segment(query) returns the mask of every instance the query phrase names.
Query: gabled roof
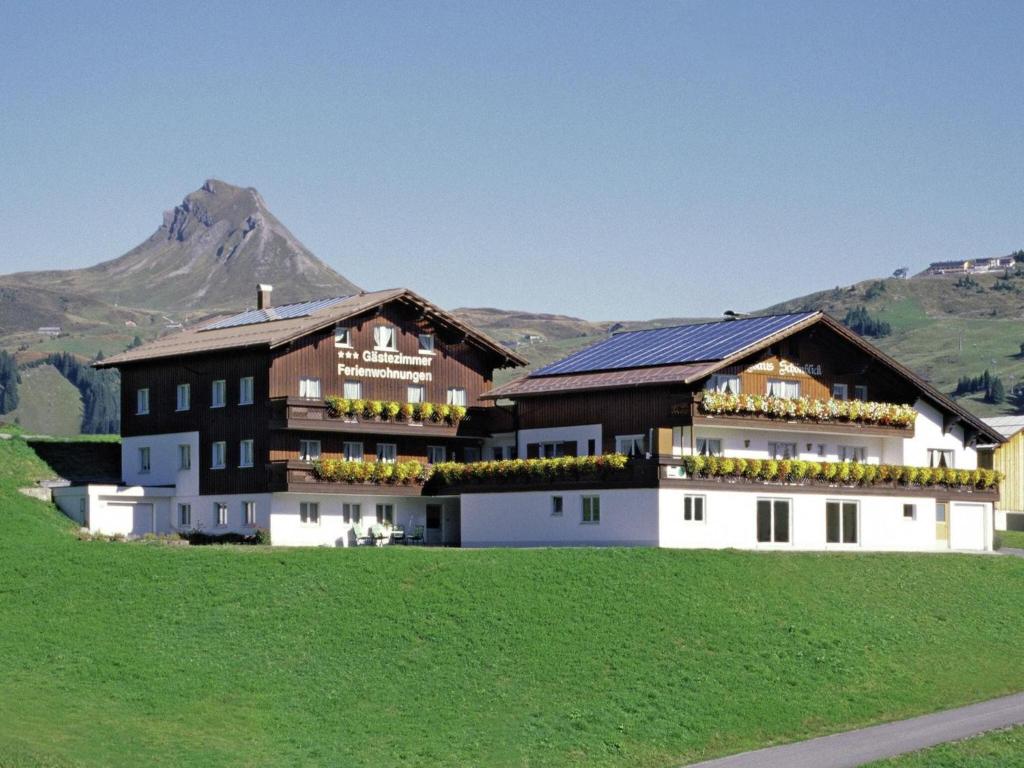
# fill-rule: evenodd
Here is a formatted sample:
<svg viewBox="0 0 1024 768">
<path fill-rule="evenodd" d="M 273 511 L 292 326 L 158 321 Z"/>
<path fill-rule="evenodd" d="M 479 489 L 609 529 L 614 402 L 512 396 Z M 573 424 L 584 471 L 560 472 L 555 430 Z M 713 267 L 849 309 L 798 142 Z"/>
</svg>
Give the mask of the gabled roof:
<svg viewBox="0 0 1024 768">
<path fill-rule="evenodd" d="M 785 338 L 814 325 L 824 325 L 912 384 L 924 398 L 995 442 L 1003 442 L 1004 438 L 997 430 L 939 391 L 918 375 L 825 313 L 810 312 L 726 321 L 622 334 L 630 337 L 624 346 L 616 336 L 532 373 L 484 393 L 480 398 L 493 400 L 600 390 L 615 388 L 672 384 L 691 385 Z M 664 360 L 672 362 L 647 363 L 639 367 L 611 362 L 606 356 L 617 350 L 625 353 L 624 363 L 634 363 L 638 360 Z M 670 349 L 673 338 L 680 344 L 677 350 Z M 567 366 L 564 373 L 562 363 L 576 361 Z M 653 349 L 643 350 L 644 344 L 650 344 Z M 688 327 L 695 330 L 689 333 L 681 332 Z M 738 333 L 732 328 L 741 323 Z M 595 354 L 587 354 L 592 350 L 601 350 Z"/>
<path fill-rule="evenodd" d="M 982 419 L 986 424 L 999 432 L 1003 437 L 1008 439 L 1024 429 L 1024 415 L 1012 415 L 1010 416 L 993 417 Z"/>
<path fill-rule="evenodd" d="M 412 305 L 437 322 L 465 334 L 467 341 L 499 357 L 506 366 L 526 365 L 526 361 L 485 334 L 463 323 L 450 314 L 408 289 L 390 289 L 386 290 L 287 305 L 266 310 L 250 310 L 177 333 L 168 335 L 95 363 L 95 368 L 113 367 L 134 363 L 194 354 L 260 347 L 273 349 L 384 304 L 397 301 Z"/>
</svg>

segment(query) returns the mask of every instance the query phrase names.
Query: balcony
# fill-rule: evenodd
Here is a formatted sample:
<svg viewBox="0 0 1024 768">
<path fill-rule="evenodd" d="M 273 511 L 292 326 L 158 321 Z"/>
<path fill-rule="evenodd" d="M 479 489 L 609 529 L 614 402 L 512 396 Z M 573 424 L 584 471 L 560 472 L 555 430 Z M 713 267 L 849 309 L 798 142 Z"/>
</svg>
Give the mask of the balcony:
<svg viewBox="0 0 1024 768">
<path fill-rule="evenodd" d="M 413 421 L 399 417 L 393 418 L 361 415 L 341 417 L 332 415 L 332 410 L 325 401 L 293 397 L 272 398 L 271 429 L 286 430 L 405 436 L 414 436 L 477 440 L 485 434 L 489 408 L 469 408 L 462 419 L 454 423 L 427 421 Z"/>
<path fill-rule="evenodd" d="M 424 495 L 424 483 L 420 480 L 405 482 L 354 482 L 327 480 L 318 476 L 313 463 L 294 459 L 292 460 L 271 462 L 271 487 L 274 492 L 333 494 L 351 494 L 369 496 L 389 496 L 412 497 Z"/>
</svg>

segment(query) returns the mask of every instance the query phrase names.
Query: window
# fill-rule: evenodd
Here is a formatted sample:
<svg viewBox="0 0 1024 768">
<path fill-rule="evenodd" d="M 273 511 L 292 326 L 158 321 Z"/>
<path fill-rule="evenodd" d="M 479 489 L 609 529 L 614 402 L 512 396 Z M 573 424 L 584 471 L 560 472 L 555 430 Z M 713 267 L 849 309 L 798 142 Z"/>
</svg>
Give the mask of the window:
<svg viewBox="0 0 1024 768">
<path fill-rule="evenodd" d="M 790 543 L 790 501 L 782 499 L 758 499 L 757 504 L 757 542 L 762 543 Z"/>
<path fill-rule="evenodd" d="M 364 455 L 364 447 L 362 442 L 354 441 L 347 441 L 343 443 L 343 456 L 346 461 L 363 461 Z"/>
<path fill-rule="evenodd" d="M 141 447 L 138 449 L 139 463 L 139 473 L 150 473 L 150 465 L 151 449 L 148 447 Z"/>
<path fill-rule="evenodd" d="M 375 327 L 373 332 L 375 349 L 379 350 L 392 351 L 397 350 L 397 333 L 395 327 L 383 325 Z"/>
<path fill-rule="evenodd" d="M 190 385 L 186 383 L 184 384 L 178 384 L 176 390 L 176 411 L 186 411 L 190 409 Z"/>
<path fill-rule="evenodd" d="M 696 449 L 698 454 L 702 456 L 722 456 L 722 450 L 721 439 L 697 438 L 696 443 Z"/>
<path fill-rule="evenodd" d="M 334 331 L 335 347 L 352 347 L 352 338 L 351 327 L 336 326 Z"/>
<path fill-rule="evenodd" d="M 616 436 L 616 452 L 632 456 L 635 455 L 642 455 L 644 452 L 644 435 L 626 435 L 624 436 Z"/>
<path fill-rule="evenodd" d="M 428 464 L 434 464 L 446 461 L 446 450 L 445 446 L 427 445 L 427 460 Z"/>
<path fill-rule="evenodd" d="M 832 386 L 832 398 L 838 400 L 848 400 L 848 386 L 844 383 L 834 383 Z"/>
<path fill-rule="evenodd" d="M 252 527 L 256 525 L 256 501 L 241 501 L 242 513 L 242 517 L 245 526 Z"/>
<path fill-rule="evenodd" d="M 419 334 L 418 338 L 419 340 L 419 350 L 420 354 L 434 354 L 435 340 L 433 334 Z"/>
<path fill-rule="evenodd" d="M 240 445 L 239 468 L 248 468 L 253 467 L 254 441 L 251 439 L 248 439 L 240 441 Z"/>
<path fill-rule="evenodd" d="M 221 469 L 225 468 L 226 458 L 226 442 L 222 441 L 212 442 L 211 449 L 211 469 Z"/>
<path fill-rule="evenodd" d="M 903 518 L 905 519 L 916 520 L 916 504 L 903 504 Z"/>
<path fill-rule="evenodd" d="M 300 502 L 300 522 L 304 524 L 318 525 L 320 520 L 318 503 L 312 502 Z"/>
<path fill-rule="evenodd" d="M 767 395 L 781 398 L 794 399 L 800 397 L 800 382 L 791 380 L 769 380 L 767 383 Z"/>
<path fill-rule="evenodd" d="M 343 397 L 350 400 L 361 399 L 361 382 L 357 381 L 345 381 L 343 385 Z"/>
<path fill-rule="evenodd" d="M 847 544 L 856 544 L 858 540 L 858 519 L 859 505 L 855 502 L 842 502 L 828 501 L 826 505 L 826 542 L 836 544 L 840 543 Z"/>
<path fill-rule="evenodd" d="M 446 400 L 447 404 L 451 405 L 466 406 L 467 402 L 466 391 L 464 388 L 449 388 L 447 391 L 447 396 Z"/>
<path fill-rule="evenodd" d="M 216 524 L 219 527 L 224 527 L 228 525 L 228 509 L 227 504 L 220 502 L 215 502 L 214 509 Z"/>
<path fill-rule="evenodd" d="M 343 505 L 342 512 L 343 522 L 347 524 L 354 523 L 359 523 L 361 520 L 361 505 L 357 503 L 344 503 Z"/>
<path fill-rule="evenodd" d="M 481 457 L 480 448 L 475 446 L 463 448 L 463 454 L 464 462 L 471 463 L 480 461 Z"/>
<path fill-rule="evenodd" d="M 768 447 L 768 451 L 771 458 L 776 459 L 793 459 L 797 458 L 797 444 L 786 442 L 769 442 Z"/>
<path fill-rule="evenodd" d="M 868 390 L 866 385 L 854 385 L 854 399 L 862 401 L 868 401 Z"/>
<path fill-rule="evenodd" d="M 539 444 L 538 455 L 541 458 L 557 458 L 565 455 L 564 446 L 564 442 L 545 442 Z"/>
<path fill-rule="evenodd" d="M 838 454 L 841 461 L 848 462 L 855 462 L 864 463 L 866 456 L 866 448 L 862 446 L 846 446 L 840 445 L 838 448 Z"/>
<path fill-rule="evenodd" d="M 706 390 L 729 394 L 741 394 L 740 378 L 736 375 L 715 374 L 709 378 L 705 387 Z"/>
<path fill-rule="evenodd" d="M 317 378 L 310 378 L 302 377 L 299 383 L 299 398 L 320 399 L 320 380 Z"/>
<path fill-rule="evenodd" d="M 150 398 L 149 397 L 150 392 L 149 388 L 141 388 L 137 390 L 137 406 L 136 415 L 145 415 L 149 413 Z"/>
<path fill-rule="evenodd" d="M 240 378 L 239 383 L 239 405 L 246 405 L 253 404 L 254 398 L 254 377 L 249 376 Z"/>
<path fill-rule="evenodd" d="M 191 470 L 191 444 L 178 444 L 179 470 Z"/>
<path fill-rule="evenodd" d="M 393 443 L 378 443 L 376 451 L 377 461 L 387 463 L 394 463 L 397 458 L 397 446 Z"/>
<path fill-rule="evenodd" d="M 299 459 L 305 461 L 315 461 L 320 459 L 321 453 L 321 444 L 319 440 L 313 440 L 303 439 L 299 441 Z"/>
<path fill-rule="evenodd" d="M 597 444 L 596 439 L 590 438 L 587 442 L 587 456 L 593 456 L 597 454 Z"/>
<path fill-rule="evenodd" d="M 407 387 L 407 403 L 423 403 L 425 400 L 425 387 L 421 385 L 411 385 Z"/>
<path fill-rule="evenodd" d="M 551 516 L 555 516 L 559 517 L 563 516 L 564 508 L 564 501 L 562 496 L 551 496 Z"/>
<path fill-rule="evenodd" d="M 395 518 L 393 504 L 376 504 L 376 517 L 378 523 L 388 523 L 394 526 Z"/>
<path fill-rule="evenodd" d="M 220 408 L 225 406 L 226 402 L 226 380 L 216 380 L 212 382 L 211 393 L 211 408 Z"/>
<path fill-rule="evenodd" d="M 687 495 L 684 496 L 683 517 L 684 521 L 700 522 L 704 522 L 705 518 L 705 496 Z"/>
<path fill-rule="evenodd" d="M 186 503 L 178 503 L 178 518 L 180 527 L 191 527 L 191 505 Z"/>
<path fill-rule="evenodd" d="M 929 466 L 933 468 L 952 468 L 954 465 L 954 452 L 950 449 L 929 449 Z"/>
<path fill-rule="evenodd" d="M 600 496 L 582 496 L 582 507 L 581 522 L 589 524 L 598 524 L 600 521 Z"/>
</svg>

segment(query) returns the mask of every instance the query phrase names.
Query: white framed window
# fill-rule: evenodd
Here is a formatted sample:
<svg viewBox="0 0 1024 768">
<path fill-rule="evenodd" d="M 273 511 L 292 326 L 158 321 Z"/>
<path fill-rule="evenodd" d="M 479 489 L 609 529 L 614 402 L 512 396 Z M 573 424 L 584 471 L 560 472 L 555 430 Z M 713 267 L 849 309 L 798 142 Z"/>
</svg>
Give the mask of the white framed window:
<svg viewBox="0 0 1024 768">
<path fill-rule="evenodd" d="M 451 405 L 466 406 L 467 404 L 467 396 L 465 388 L 449 388 L 447 391 L 446 400 L 447 404 Z"/>
<path fill-rule="evenodd" d="M 706 390 L 729 394 L 741 394 L 741 387 L 740 378 L 738 375 L 717 374 L 710 376 L 705 386 Z"/>
<path fill-rule="evenodd" d="M 139 473 L 149 473 L 151 468 L 150 462 L 151 458 L 151 451 L 150 447 L 141 447 L 138 449 L 139 467 Z"/>
<path fill-rule="evenodd" d="M 178 444 L 179 470 L 191 470 L 191 444 Z"/>
<path fill-rule="evenodd" d="M 797 444 L 790 442 L 773 442 L 768 442 L 768 451 L 771 458 L 779 460 L 788 459 L 798 459 Z"/>
<path fill-rule="evenodd" d="M 228 507 L 226 503 L 220 502 L 215 502 L 214 507 L 214 512 L 216 524 L 219 527 L 226 527 L 228 524 Z"/>
<path fill-rule="evenodd" d="M 375 327 L 373 332 L 375 349 L 385 351 L 397 351 L 397 331 L 393 326 L 387 325 L 381 325 Z"/>
<path fill-rule="evenodd" d="M 705 456 L 722 456 L 722 446 L 721 439 L 717 438 L 696 438 L 696 450 L 698 455 Z"/>
<path fill-rule="evenodd" d="M 702 495 L 685 495 L 683 506 L 683 519 L 687 522 L 705 522 L 706 497 Z"/>
<path fill-rule="evenodd" d="M 868 401 L 868 387 L 865 385 L 854 385 L 854 399 L 862 401 Z"/>
<path fill-rule="evenodd" d="M 562 517 L 564 513 L 564 499 L 561 495 L 551 497 L 551 516 L 556 517 Z"/>
<path fill-rule="evenodd" d="M 770 379 L 767 383 L 766 392 L 767 395 L 781 398 L 794 399 L 800 397 L 800 382 L 793 380 Z"/>
<path fill-rule="evenodd" d="M 584 495 L 581 501 L 581 523 L 588 524 L 600 524 L 600 497 L 596 496 Z"/>
<path fill-rule="evenodd" d="M 362 397 L 361 390 L 361 382 L 357 381 L 345 381 L 343 384 L 343 397 L 350 400 L 360 399 Z"/>
<path fill-rule="evenodd" d="M 845 383 L 833 383 L 832 388 L 832 398 L 836 400 L 848 400 L 848 385 Z"/>
<path fill-rule="evenodd" d="M 394 463 L 397 458 L 397 445 L 393 443 L 377 443 L 376 452 L 377 461 L 385 463 Z"/>
<path fill-rule="evenodd" d="M 435 348 L 435 339 L 433 334 L 418 334 L 419 348 L 419 354 L 434 354 Z"/>
<path fill-rule="evenodd" d="M 557 458 L 565 455 L 564 446 L 564 442 L 560 441 L 556 442 L 544 442 L 539 444 L 538 449 L 538 454 L 539 458 Z"/>
<path fill-rule="evenodd" d="M 950 468 L 954 467 L 954 451 L 951 449 L 929 449 L 929 466 L 933 468 Z"/>
<path fill-rule="evenodd" d="M 859 503 L 850 501 L 826 501 L 826 543 L 835 544 L 857 544 L 859 540 L 858 528 L 859 518 Z"/>
<path fill-rule="evenodd" d="M 149 388 L 141 388 L 137 390 L 137 404 L 136 415 L 145 415 L 149 414 L 150 408 L 150 392 Z"/>
<path fill-rule="evenodd" d="M 840 445 L 838 448 L 838 454 L 841 461 L 846 462 L 853 462 L 864 463 L 866 459 L 866 448 L 862 446 L 850 446 Z"/>
<path fill-rule="evenodd" d="M 432 464 L 441 463 L 446 461 L 446 446 L 428 445 L 427 448 L 427 463 Z"/>
<path fill-rule="evenodd" d="M 632 456 L 639 456 L 644 454 L 645 448 L 645 442 L 644 435 L 641 434 L 637 435 L 628 435 L 616 436 L 615 441 L 615 448 L 616 452 Z"/>
<path fill-rule="evenodd" d="M 343 444 L 343 458 L 347 461 L 352 461 L 361 462 L 364 458 L 364 447 L 362 442 L 358 441 L 345 441 Z"/>
<path fill-rule="evenodd" d="M 190 384 L 186 383 L 178 384 L 176 388 L 176 411 L 186 411 L 190 410 Z"/>
<path fill-rule="evenodd" d="M 481 455 L 480 448 L 476 446 L 468 446 L 463 448 L 463 455 L 465 463 L 471 463 L 481 461 Z"/>
<path fill-rule="evenodd" d="M 389 503 L 384 504 L 376 504 L 376 518 L 378 523 L 388 523 L 394 526 L 395 518 L 395 514 L 394 505 Z"/>
<path fill-rule="evenodd" d="M 241 504 L 242 517 L 244 525 L 248 527 L 254 527 L 256 524 L 256 502 L 251 500 L 243 500 Z"/>
<path fill-rule="evenodd" d="M 192 523 L 191 512 L 191 505 L 187 503 L 180 503 L 177 505 L 178 511 L 178 515 L 179 527 L 190 527 Z"/>
<path fill-rule="evenodd" d="M 516 448 L 514 445 L 496 445 L 492 447 L 492 458 L 495 460 L 506 460 L 515 458 Z"/>
<path fill-rule="evenodd" d="M 352 347 L 352 333 L 351 328 L 344 326 L 336 326 L 334 332 L 334 342 L 336 347 L 348 348 Z"/>
<path fill-rule="evenodd" d="M 757 499 L 757 542 L 762 543 L 791 543 L 791 501 L 787 499 Z"/>
<path fill-rule="evenodd" d="M 254 457 L 254 443 L 253 439 L 240 440 L 239 468 L 249 468 L 253 467 Z"/>
<path fill-rule="evenodd" d="M 226 464 L 226 441 L 216 441 L 211 444 L 211 469 L 224 469 Z"/>
<path fill-rule="evenodd" d="M 910 503 L 904 503 L 903 506 L 903 519 L 916 520 L 917 514 L 916 504 Z"/>
<path fill-rule="evenodd" d="M 319 399 L 321 395 L 320 384 L 320 380 L 317 378 L 301 377 L 299 383 L 299 398 Z"/>
<path fill-rule="evenodd" d="M 359 523 L 361 520 L 361 505 L 357 503 L 343 503 L 342 508 L 342 514 L 344 524 Z"/>
<path fill-rule="evenodd" d="M 221 408 L 226 406 L 226 380 L 214 380 L 211 386 L 211 408 Z"/>
<path fill-rule="evenodd" d="M 407 402 L 410 403 L 417 404 L 425 402 L 426 395 L 425 392 L 425 387 L 422 385 L 409 385 L 407 388 Z"/>
<path fill-rule="evenodd" d="M 239 383 L 239 405 L 249 405 L 254 403 L 254 377 L 248 376 L 240 378 Z"/>
<path fill-rule="evenodd" d="M 321 445 L 320 440 L 300 439 L 299 444 L 299 459 L 303 461 L 315 461 L 320 459 L 321 455 Z"/>
<path fill-rule="evenodd" d="M 315 502 L 300 502 L 299 508 L 300 514 L 300 522 L 309 525 L 319 525 L 320 520 L 319 509 L 319 504 Z"/>
</svg>

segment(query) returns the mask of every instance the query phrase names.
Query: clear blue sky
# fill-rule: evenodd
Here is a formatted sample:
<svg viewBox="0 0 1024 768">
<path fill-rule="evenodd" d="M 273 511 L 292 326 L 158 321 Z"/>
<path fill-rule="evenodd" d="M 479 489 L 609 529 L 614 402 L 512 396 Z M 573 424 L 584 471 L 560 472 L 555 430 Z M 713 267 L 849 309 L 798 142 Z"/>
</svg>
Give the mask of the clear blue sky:
<svg viewBox="0 0 1024 768">
<path fill-rule="evenodd" d="M 485 3 L 57 3 L 0 1 L 0 272 L 89 265 L 119 255 L 153 233 L 165 211 L 211 176 L 259 189 L 270 207 L 313 252 L 365 288 L 408 285 L 445 306 L 493 306 L 573 314 L 595 319 L 712 315 L 728 308 L 753 309 L 799 294 L 948 258 L 995 255 L 1024 247 L 1024 3 L 865 2 Z"/>
</svg>

